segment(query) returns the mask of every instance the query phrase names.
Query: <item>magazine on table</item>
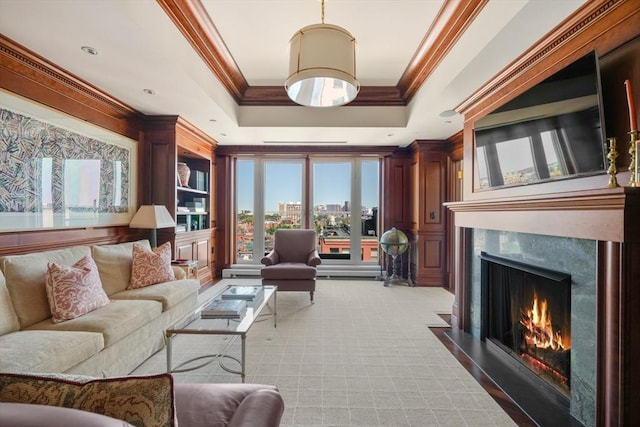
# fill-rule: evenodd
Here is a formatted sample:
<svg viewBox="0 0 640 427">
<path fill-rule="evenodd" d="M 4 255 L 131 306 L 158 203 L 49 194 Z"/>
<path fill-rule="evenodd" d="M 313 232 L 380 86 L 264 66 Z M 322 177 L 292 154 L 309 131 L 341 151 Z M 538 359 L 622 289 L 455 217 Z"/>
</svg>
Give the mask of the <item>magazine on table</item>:
<svg viewBox="0 0 640 427">
<path fill-rule="evenodd" d="M 245 313 L 247 308 L 247 304 L 245 300 L 230 300 L 216 299 L 204 308 L 201 313 L 201 318 L 241 318 Z"/>
</svg>

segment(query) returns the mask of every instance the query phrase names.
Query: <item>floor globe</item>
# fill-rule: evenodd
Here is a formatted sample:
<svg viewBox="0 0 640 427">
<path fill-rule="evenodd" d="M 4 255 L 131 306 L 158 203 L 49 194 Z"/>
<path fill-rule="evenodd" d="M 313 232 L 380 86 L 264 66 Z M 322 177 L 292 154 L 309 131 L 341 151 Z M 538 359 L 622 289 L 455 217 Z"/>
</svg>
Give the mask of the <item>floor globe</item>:
<svg viewBox="0 0 640 427">
<path fill-rule="evenodd" d="M 392 275 L 385 281 L 384 286 L 387 286 L 392 283 L 395 284 L 410 282 L 408 279 L 406 281 L 398 272 L 398 265 L 397 258 L 405 252 L 406 252 L 409 247 L 409 240 L 405 233 L 393 227 L 393 228 L 383 233 L 379 242 L 381 249 L 392 258 Z"/>
<path fill-rule="evenodd" d="M 405 233 L 393 227 L 393 228 L 383 233 L 380 239 L 380 245 L 382 250 L 390 256 L 395 257 L 402 254 L 407 250 L 409 245 L 409 241 Z"/>
</svg>

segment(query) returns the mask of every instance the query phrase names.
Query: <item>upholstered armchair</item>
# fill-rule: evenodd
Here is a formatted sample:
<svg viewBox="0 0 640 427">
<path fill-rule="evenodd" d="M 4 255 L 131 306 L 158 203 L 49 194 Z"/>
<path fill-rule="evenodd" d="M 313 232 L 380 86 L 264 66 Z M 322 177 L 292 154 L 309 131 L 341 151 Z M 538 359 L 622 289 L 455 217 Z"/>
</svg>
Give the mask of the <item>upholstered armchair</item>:
<svg viewBox="0 0 640 427">
<path fill-rule="evenodd" d="M 316 278 L 316 268 L 321 262 L 316 246 L 316 234 L 314 230 L 304 229 L 278 229 L 274 235 L 274 248 L 267 256 L 263 257 L 261 261 L 264 266 L 261 270 L 262 285 L 276 285 L 279 291 L 309 291 L 312 304 L 314 295 Z"/>
</svg>

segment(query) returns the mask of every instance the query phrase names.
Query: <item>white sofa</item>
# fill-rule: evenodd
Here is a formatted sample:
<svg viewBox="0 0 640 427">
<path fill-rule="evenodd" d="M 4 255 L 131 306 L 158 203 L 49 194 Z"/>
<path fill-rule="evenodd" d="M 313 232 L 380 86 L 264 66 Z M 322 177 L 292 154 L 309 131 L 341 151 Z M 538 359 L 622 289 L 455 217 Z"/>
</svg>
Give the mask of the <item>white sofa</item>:
<svg viewBox="0 0 640 427">
<path fill-rule="evenodd" d="M 131 274 L 133 242 L 109 245 L 78 246 L 62 249 L 0 258 L 0 372 L 35 373 L 68 373 L 102 377 L 127 375 L 150 356 L 164 346 L 164 332 L 170 324 L 187 315 L 195 307 L 200 284 L 198 280 L 184 279 L 161 283 L 134 290 L 127 290 Z M 103 288 L 111 300 L 108 304 L 80 317 L 60 323 L 53 323 L 45 289 L 45 277 L 48 263 L 52 261 L 65 265 L 72 265 L 86 255 L 91 255 L 97 264 Z M 174 269 L 177 277 L 184 277 L 182 270 Z M 150 249 L 149 242 L 144 240 L 138 242 Z"/>
</svg>

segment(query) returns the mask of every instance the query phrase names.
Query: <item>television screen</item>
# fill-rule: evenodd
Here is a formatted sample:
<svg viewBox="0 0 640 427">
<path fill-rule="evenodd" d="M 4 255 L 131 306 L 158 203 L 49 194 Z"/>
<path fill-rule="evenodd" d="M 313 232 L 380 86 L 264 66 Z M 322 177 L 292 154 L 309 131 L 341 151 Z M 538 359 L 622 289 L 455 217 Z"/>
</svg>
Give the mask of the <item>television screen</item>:
<svg viewBox="0 0 640 427">
<path fill-rule="evenodd" d="M 606 172 L 604 126 L 601 104 L 599 70 L 595 52 L 591 52 L 515 98 L 475 123 L 476 171 L 475 190 L 500 187 L 524 185 Z"/>
</svg>

